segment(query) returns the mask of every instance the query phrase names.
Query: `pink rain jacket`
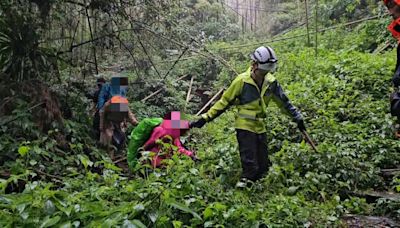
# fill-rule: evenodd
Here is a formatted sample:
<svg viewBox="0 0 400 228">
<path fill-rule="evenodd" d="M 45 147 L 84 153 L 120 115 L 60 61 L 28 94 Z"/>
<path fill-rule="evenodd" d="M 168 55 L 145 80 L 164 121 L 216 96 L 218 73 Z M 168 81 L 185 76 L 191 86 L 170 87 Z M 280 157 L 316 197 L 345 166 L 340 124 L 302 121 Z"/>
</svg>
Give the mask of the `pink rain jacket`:
<svg viewBox="0 0 400 228">
<path fill-rule="evenodd" d="M 165 119 L 161 125 L 153 129 L 150 139 L 144 144 L 144 148 L 148 151 L 156 152 L 157 154 L 153 157 L 152 164 L 153 168 L 160 166 L 162 160 L 168 157 L 169 156 L 168 154 L 164 155 L 159 155 L 160 150 L 159 145 L 155 144 L 157 140 L 162 139 L 167 136 L 170 136 L 173 140 L 173 145 L 177 146 L 178 148 L 178 152 L 185 155 L 192 157 L 194 154 L 193 152 L 188 150 L 184 148 L 180 140 L 180 129 L 171 129 L 166 127 L 167 123 L 166 125 Z"/>
</svg>

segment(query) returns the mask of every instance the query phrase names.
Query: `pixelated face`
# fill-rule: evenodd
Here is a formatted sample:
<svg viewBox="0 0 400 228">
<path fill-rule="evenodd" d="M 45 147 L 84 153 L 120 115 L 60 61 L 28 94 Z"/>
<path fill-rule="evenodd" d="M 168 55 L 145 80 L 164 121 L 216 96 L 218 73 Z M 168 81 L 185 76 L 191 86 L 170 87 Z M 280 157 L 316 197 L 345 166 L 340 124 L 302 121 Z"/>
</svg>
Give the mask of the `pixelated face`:
<svg viewBox="0 0 400 228">
<path fill-rule="evenodd" d="M 128 104 L 122 104 L 118 103 L 116 104 L 110 104 L 109 109 L 112 112 L 128 112 L 129 106 L 128 108 Z"/>
<path fill-rule="evenodd" d="M 189 129 L 189 121 L 185 120 L 181 120 L 181 113 L 178 111 L 173 111 L 175 112 L 171 112 L 171 120 L 165 120 L 166 124 L 166 128 L 171 129 Z"/>
<path fill-rule="evenodd" d="M 111 80 L 111 86 L 115 87 L 119 87 L 123 89 L 126 89 L 128 86 L 128 78 L 126 77 L 113 77 Z"/>
</svg>

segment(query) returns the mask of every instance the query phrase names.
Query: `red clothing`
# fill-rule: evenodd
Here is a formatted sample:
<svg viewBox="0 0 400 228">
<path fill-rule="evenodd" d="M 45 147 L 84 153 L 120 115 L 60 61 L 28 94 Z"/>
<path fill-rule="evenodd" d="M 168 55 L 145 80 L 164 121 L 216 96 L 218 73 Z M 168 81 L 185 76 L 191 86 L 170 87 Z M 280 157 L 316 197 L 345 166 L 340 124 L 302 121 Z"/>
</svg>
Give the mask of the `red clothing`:
<svg viewBox="0 0 400 228">
<path fill-rule="evenodd" d="M 153 129 L 150 139 L 144 144 L 144 148 L 148 151 L 156 152 L 158 154 L 157 155 L 153 157 L 152 164 L 153 167 L 157 167 L 160 166 L 162 160 L 166 158 L 166 156 L 158 155 L 160 151 L 160 147 L 156 142 L 157 140 L 165 138 L 166 136 L 170 136 L 171 137 L 173 141 L 173 145 L 177 146 L 178 148 L 178 152 L 185 155 L 192 157 L 194 154 L 193 152 L 185 149 L 182 144 L 180 140 L 180 129 L 175 129 L 167 128 L 167 124 L 164 120 L 161 125 Z"/>
</svg>

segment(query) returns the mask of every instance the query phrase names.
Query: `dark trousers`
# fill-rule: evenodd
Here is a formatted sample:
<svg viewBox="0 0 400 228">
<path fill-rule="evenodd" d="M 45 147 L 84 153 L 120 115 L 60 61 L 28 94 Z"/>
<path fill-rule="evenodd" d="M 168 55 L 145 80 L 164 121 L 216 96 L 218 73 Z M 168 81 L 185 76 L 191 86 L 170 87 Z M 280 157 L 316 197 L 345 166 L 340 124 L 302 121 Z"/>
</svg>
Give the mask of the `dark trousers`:
<svg viewBox="0 0 400 228">
<path fill-rule="evenodd" d="M 262 178 L 270 166 L 270 162 L 268 156 L 266 138 L 266 134 L 257 134 L 249 131 L 237 129 L 237 139 L 239 144 L 239 148 L 241 160 L 242 168 L 242 178 L 246 178 L 250 180 L 255 181 Z"/>
<path fill-rule="evenodd" d="M 93 125 L 92 125 L 95 137 L 96 137 L 96 140 L 99 140 L 100 136 L 100 118 L 99 111 L 96 111 L 96 112 L 93 118 Z"/>
</svg>

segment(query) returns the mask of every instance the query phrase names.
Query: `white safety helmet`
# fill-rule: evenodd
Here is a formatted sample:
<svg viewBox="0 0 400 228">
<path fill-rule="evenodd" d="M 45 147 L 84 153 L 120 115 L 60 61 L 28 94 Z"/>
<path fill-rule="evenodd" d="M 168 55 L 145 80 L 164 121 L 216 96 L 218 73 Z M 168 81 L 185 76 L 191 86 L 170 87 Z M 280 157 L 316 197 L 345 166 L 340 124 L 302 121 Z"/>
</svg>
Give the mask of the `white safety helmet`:
<svg viewBox="0 0 400 228">
<path fill-rule="evenodd" d="M 277 67 L 277 62 L 278 60 L 274 51 L 271 47 L 266 47 L 262 46 L 258 48 L 250 55 L 250 58 L 254 61 L 258 63 L 258 68 L 269 72 L 275 72 Z"/>
</svg>

